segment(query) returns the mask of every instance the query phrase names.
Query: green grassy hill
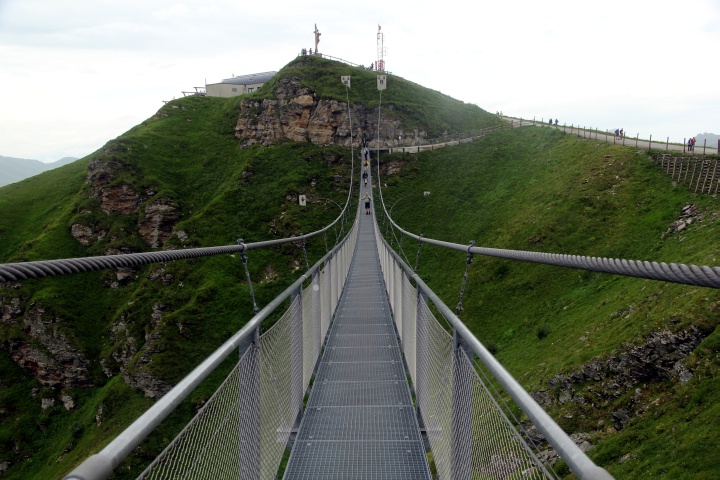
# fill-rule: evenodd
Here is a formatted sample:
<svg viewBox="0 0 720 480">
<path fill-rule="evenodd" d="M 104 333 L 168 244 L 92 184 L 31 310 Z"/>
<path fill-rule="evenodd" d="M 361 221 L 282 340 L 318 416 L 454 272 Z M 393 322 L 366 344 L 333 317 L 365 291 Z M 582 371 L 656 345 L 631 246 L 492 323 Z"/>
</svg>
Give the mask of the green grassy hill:
<svg viewBox="0 0 720 480">
<path fill-rule="evenodd" d="M 589 455 L 619 478 L 715 478 L 720 472 L 715 452 L 720 448 L 718 368 L 720 364 L 720 294 L 717 290 L 476 256 L 472 265 L 461 317 L 526 389 L 541 393 L 553 400 L 547 409 L 569 433 L 587 433 L 596 447 Z M 596 142 L 538 127 L 501 131 L 469 144 L 424 154 L 386 156 L 384 161 L 405 164 L 399 174 L 381 179 L 389 185 L 383 193 L 397 223 L 411 232 L 464 245 L 475 239 L 478 246 L 605 257 L 717 266 L 718 199 L 690 193 L 685 187 L 673 185 L 648 158 L 647 152 Z M 685 331 L 704 339 L 682 362 L 693 376 L 686 382 L 651 356 L 639 371 L 592 380 L 589 373 L 567 387 L 552 379 L 570 379 L 601 364 L 644 355 L 640 347 L 660 331 L 682 336 Z M 421 248 L 419 273 L 449 306 L 457 305 L 466 255 L 426 245 Z M 687 204 L 695 205 L 699 214 L 684 232 L 670 228 Z M 405 240 L 402 247 L 412 266 L 417 250 L 417 242 Z"/>
<path fill-rule="evenodd" d="M 385 119 L 399 119 L 407 130 L 418 129 L 426 131 L 429 139 L 439 137 L 445 132 L 453 134 L 457 131 L 477 130 L 500 123 L 496 117 L 481 109 L 476 105 L 468 104 L 437 91 L 426 88 L 408 80 L 394 75 L 387 75 L 387 89 L 382 92 L 382 110 Z M 309 87 L 319 98 L 346 103 L 346 88 L 340 81 L 340 76 L 351 75 L 350 101 L 351 105 L 360 105 L 368 110 L 376 109 L 381 101 L 377 87 L 377 72 L 347 65 L 313 56 L 299 56 L 281 70 L 257 92 L 247 97 L 251 99 L 275 99 L 275 91 L 295 78 L 300 79 L 299 87 Z"/>
<path fill-rule="evenodd" d="M 7 468 L 2 478 L 44 479 L 57 478 L 112 439 L 155 400 L 146 396 L 160 396 L 252 317 L 252 307 L 240 258 L 225 256 L 0 285 L 0 465 Z M 242 98 L 188 97 L 166 104 L 153 116 L 89 156 L 74 163 L 0 189 L 0 263 L 179 248 L 235 244 L 237 237 L 252 242 L 312 232 L 334 219 L 345 200 L 350 178 L 350 150 L 338 147 L 280 141 L 274 146 L 242 148 L 234 135 Z M 434 111 L 424 122 L 438 129 L 468 130 L 497 122 L 489 113 L 395 77 L 383 105 L 396 105 L 396 117 L 411 126 Z M 304 263 L 302 250 L 293 245 L 248 252 L 249 267 L 259 305 L 265 305 L 297 277 Z M 116 478 L 134 478 L 203 403 L 221 379 L 227 365 L 205 383 L 159 429 L 116 474 Z M 347 66 L 312 58 L 304 67 L 294 62 L 277 74 L 297 76 L 321 98 L 335 98 L 324 82 L 339 82 L 338 70 L 347 75 Z M 370 73 L 350 68 L 354 79 L 353 102 L 370 101 Z M 311 264 L 326 252 L 322 237 L 307 242 Z M 298 193 L 307 194 L 309 205 L 305 209 L 296 204 Z M 257 96 L 273 90 L 270 83 Z"/>
</svg>

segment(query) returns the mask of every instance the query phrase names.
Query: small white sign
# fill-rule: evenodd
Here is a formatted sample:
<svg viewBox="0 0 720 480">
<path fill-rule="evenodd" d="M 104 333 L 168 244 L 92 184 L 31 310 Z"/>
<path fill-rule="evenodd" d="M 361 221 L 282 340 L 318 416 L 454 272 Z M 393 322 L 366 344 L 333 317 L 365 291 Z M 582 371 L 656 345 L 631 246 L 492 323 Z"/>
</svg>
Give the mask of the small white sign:
<svg viewBox="0 0 720 480">
<path fill-rule="evenodd" d="M 306 206 L 306 196 L 304 195 L 299 195 L 299 205 L 302 206 Z"/>
<path fill-rule="evenodd" d="M 385 90 L 386 88 L 386 75 L 377 75 L 377 86 L 378 90 Z"/>
<path fill-rule="evenodd" d="M 349 88 L 351 87 L 351 77 L 349 76 L 341 76 L 341 80 L 344 85 Z"/>
</svg>

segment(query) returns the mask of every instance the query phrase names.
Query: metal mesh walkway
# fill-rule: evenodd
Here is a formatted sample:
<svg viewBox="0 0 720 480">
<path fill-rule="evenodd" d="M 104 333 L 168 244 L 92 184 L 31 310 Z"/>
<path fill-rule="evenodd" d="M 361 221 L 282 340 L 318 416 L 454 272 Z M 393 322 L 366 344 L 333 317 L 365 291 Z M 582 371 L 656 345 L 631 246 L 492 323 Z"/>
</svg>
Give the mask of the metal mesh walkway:
<svg viewBox="0 0 720 480">
<path fill-rule="evenodd" d="M 429 479 L 429 471 L 424 448 L 391 315 L 375 242 L 373 217 L 361 214 L 358 240 L 349 275 L 332 324 L 310 396 L 284 477 L 288 480 L 303 479 Z"/>
</svg>

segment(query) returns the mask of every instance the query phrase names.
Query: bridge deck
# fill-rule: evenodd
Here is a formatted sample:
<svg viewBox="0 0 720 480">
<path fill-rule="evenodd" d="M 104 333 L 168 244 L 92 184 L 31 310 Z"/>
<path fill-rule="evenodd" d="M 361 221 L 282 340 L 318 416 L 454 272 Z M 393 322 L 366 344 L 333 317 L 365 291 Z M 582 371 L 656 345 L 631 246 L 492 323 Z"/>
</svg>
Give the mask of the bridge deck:
<svg viewBox="0 0 720 480">
<path fill-rule="evenodd" d="M 429 479 L 429 470 L 398 341 L 393 323 L 374 238 L 374 226 L 371 216 L 361 214 L 358 239 L 347 282 L 337 308 L 308 402 L 284 477 L 288 480 L 309 479 L 332 480 L 339 479 Z"/>
</svg>

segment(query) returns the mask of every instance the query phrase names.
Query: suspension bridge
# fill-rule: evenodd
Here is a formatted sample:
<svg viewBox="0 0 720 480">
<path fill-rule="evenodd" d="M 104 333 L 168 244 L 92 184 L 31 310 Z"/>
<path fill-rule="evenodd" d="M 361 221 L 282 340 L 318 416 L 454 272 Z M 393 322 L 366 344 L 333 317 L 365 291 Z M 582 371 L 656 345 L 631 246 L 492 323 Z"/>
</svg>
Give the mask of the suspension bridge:
<svg viewBox="0 0 720 480">
<path fill-rule="evenodd" d="M 186 397 L 226 359 L 235 356 L 234 368 L 196 415 L 138 477 L 144 479 L 276 479 L 283 468 L 282 479 L 467 479 L 558 478 L 538 457 L 538 449 L 524 429 L 531 423 L 579 479 L 611 479 L 609 472 L 594 464 L 425 283 L 380 234 L 375 214 L 368 215 L 353 196 L 353 176 L 345 206 L 337 219 L 321 230 L 296 237 L 238 245 L 0 265 L 0 283 L 239 252 L 245 264 L 247 251 L 293 242 L 302 243 L 340 224 L 348 227 L 344 236 L 284 292 L 261 309 L 256 306 L 253 318 L 118 436 L 66 476 L 66 480 L 108 479 L 121 464 Z M 473 254 L 715 288 L 720 288 L 720 268 L 506 250 L 455 244 L 406 232 L 392 220 L 385 207 L 381 188 L 376 214 L 384 216 L 398 232 L 425 243 L 466 252 L 469 266 Z M 261 324 L 289 303 L 272 327 L 261 333 Z M 522 411 L 521 422 L 511 412 Z M 246 268 L 247 280 L 252 295 L 252 284 Z"/>
<path fill-rule="evenodd" d="M 286 448 L 292 448 L 283 479 L 430 479 L 432 475 L 426 452 L 432 450 L 436 478 L 556 478 L 538 459 L 535 445 L 531 444 L 489 383 L 500 383 L 580 479 L 607 479 L 612 477 L 588 458 L 381 237 L 374 218 L 358 205 L 349 234 L 283 293 L 262 309 L 237 333 L 116 438 L 66 476 L 66 480 L 107 479 L 113 471 L 193 389 L 230 355 L 238 355 L 235 367 L 193 419 L 139 477 L 143 479 L 208 478 L 275 479 Z M 20 280 L 102 269 L 246 251 L 299 239 L 295 237 L 256 244 L 0 265 L 0 281 Z M 291 304 L 276 323 L 261 335 L 260 324 L 288 299 Z M 495 378 L 481 379 L 479 361 Z M 350 211 L 350 194 L 344 211 L 334 224 Z"/>
<path fill-rule="evenodd" d="M 509 396 L 580 479 L 608 479 L 613 477 L 591 461 L 496 360 L 456 316 L 381 237 L 374 215 L 366 215 L 358 204 L 349 233 L 281 295 L 264 307 L 238 332 L 115 439 L 68 475 L 65 480 L 107 479 L 120 464 L 185 397 L 224 360 L 233 354 L 239 358 L 231 373 L 193 419 L 140 476 L 147 479 L 204 478 L 275 479 L 286 448 L 292 448 L 283 479 L 385 479 L 432 478 L 426 452 L 431 450 L 436 478 L 557 478 L 538 458 L 536 448 L 502 399 Z M 403 230 L 388 217 L 396 229 L 422 242 L 478 254 L 701 286 L 720 287 L 720 268 L 677 264 L 664 264 L 470 247 L 418 236 Z M 0 265 L 0 281 L 13 281 L 128 266 L 247 251 L 319 235 L 351 214 L 351 194 L 339 218 L 323 229 L 301 237 L 229 246 Z M 291 305 L 270 329 L 260 335 L 260 324 L 288 299 Z M 506 392 L 500 395 L 492 387 L 499 384 Z M 387 215 L 384 204 L 377 212 Z"/>
</svg>

